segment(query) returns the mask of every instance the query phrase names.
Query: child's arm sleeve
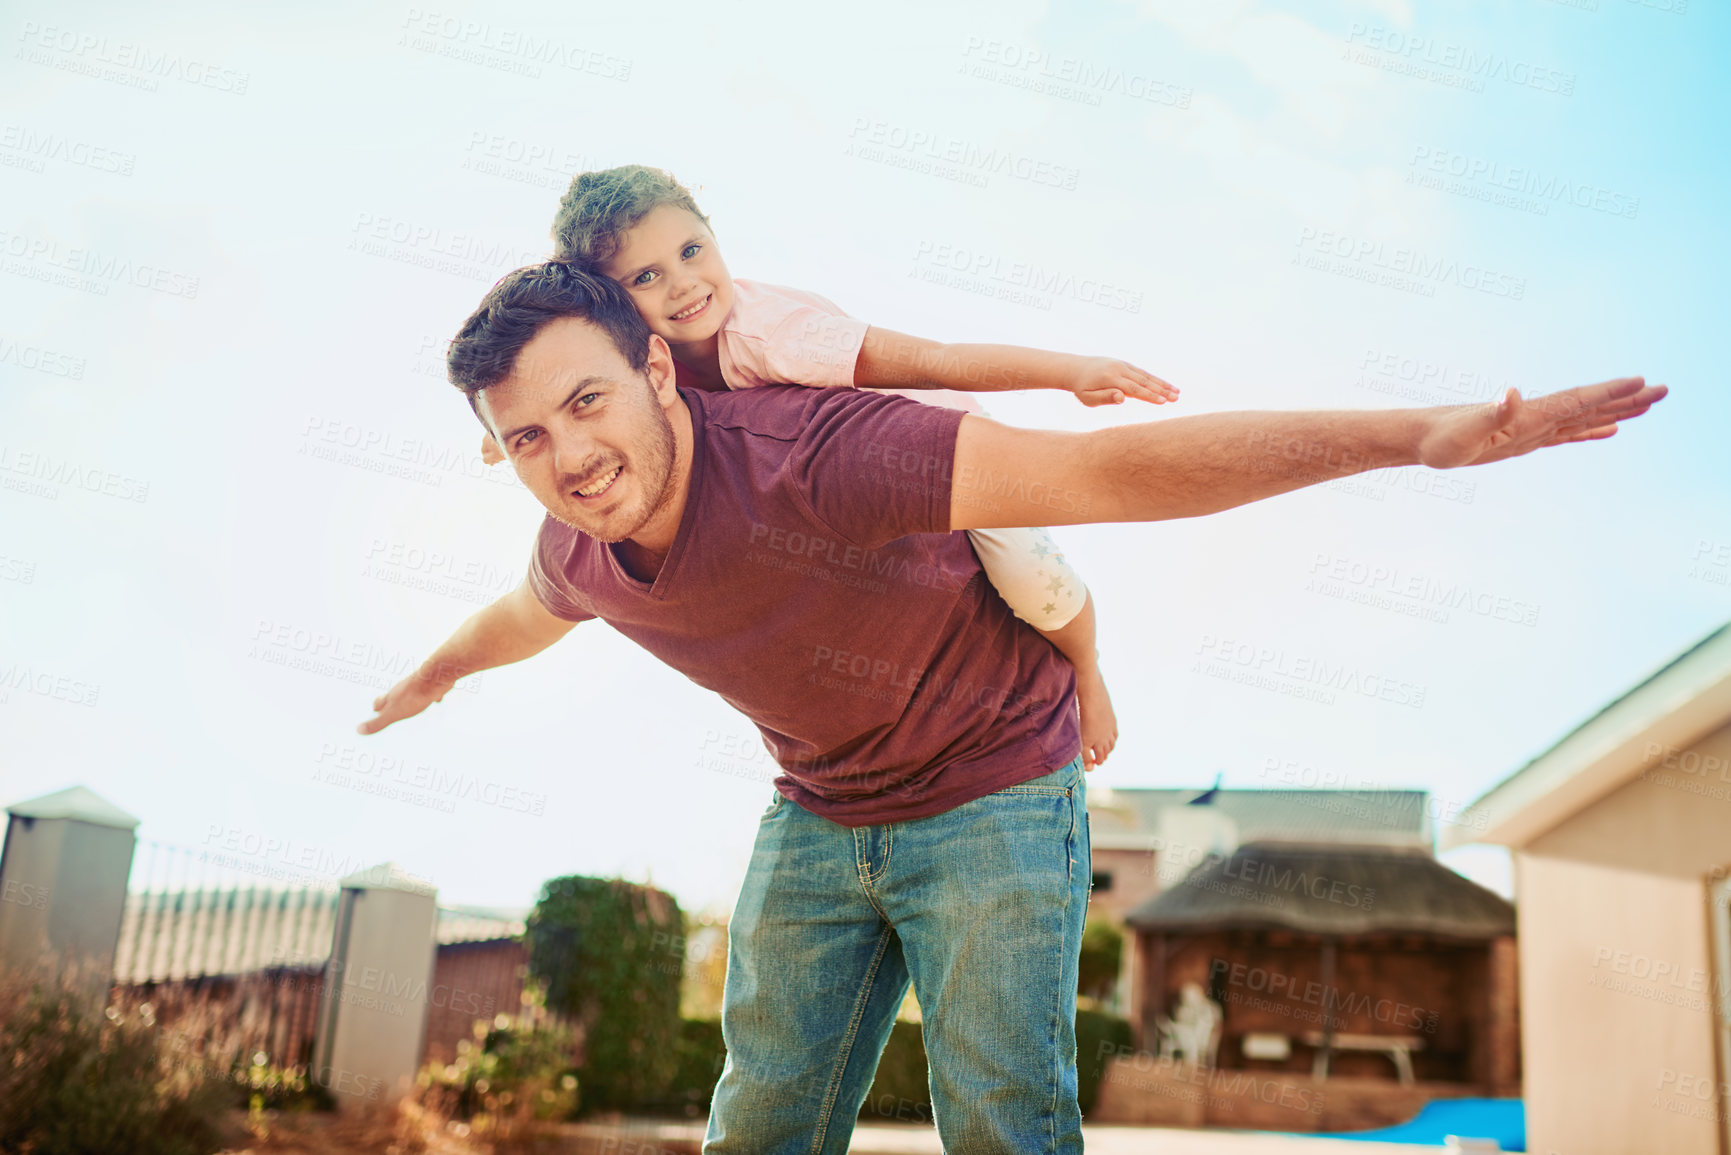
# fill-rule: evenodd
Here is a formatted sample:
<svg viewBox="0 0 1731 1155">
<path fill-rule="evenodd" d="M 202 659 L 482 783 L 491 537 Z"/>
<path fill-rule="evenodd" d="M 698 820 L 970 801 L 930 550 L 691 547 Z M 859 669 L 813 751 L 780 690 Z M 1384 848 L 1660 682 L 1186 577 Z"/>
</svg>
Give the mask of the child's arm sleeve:
<svg viewBox="0 0 1731 1155">
<path fill-rule="evenodd" d="M 1086 586 L 1044 528 L 977 529 L 966 531 L 989 580 L 1015 615 L 1037 629 L 1050 632 L 1069 624 L 1086 604 Z"/>
<path fill-rule="evenodd" d="M 718 350 L 723 379 L 732 390 L 775 384 L 794 384 L 818 387 L 853 388 L 855 366 L 868 324 L 835 308 L 779 296 L 737 306 L 736 321 L 721 333 Z M 824 301 L 813 294 L 801 294 L 814 302 Z"/>
</svg>

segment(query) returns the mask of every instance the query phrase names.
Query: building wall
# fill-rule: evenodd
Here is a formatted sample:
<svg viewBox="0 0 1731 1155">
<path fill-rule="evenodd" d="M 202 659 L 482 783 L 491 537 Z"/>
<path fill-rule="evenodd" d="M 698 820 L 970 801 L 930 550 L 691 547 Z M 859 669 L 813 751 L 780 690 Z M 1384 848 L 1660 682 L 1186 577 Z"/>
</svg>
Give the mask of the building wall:
<svg viewBox="0 0 1731 1155">
<path fill-rule="evenodd" d="M 1727 1110 L 1713 1048 L 1713 965 L 1708 946 L 1707 885 L 1731 866 L 1731 732 L 1728 725 L 1687 751 L 1659 751 L 1651 769 L 1529 844 L 1516 859 L 1529 1150 L 1584 1155 L 1660 1150 L 1670 1155 L 1719 1155 L 1717 1115 Z"/>
<path fill-rule="evenodd" d="M 1160 886 L 1154 867 L 1154 852 L 1147 850 L 1119 850 L 1094 847 L 1091 854 L 1093 875 L 1111 874 L 1112 878 L 1110 889 L 1095 889 L 1090 899 L 1092 911 L 1110 915 L 1113 920 L 1121 924 L 1129 911 L 1159 892 Z"/>
<path fill-rule="evenodd" d="M 1642 1150 L 1680 1155 L 1717 1155 L 1719 1148 L 1712 1120 L 1693 1117 L 1695 1083 L 1688 1084 L 1689 1097 L 1662 1090 L 1666 1072 L 1716 1082 L 1706 987 L 1706 940 L 1700 883 L 1522 854 L 1517 861 L 1524 1082 L 1529 1150 L 1574 1155 L 1624 1155 Z M 1654 959 L 1670 963 L 1684 974 L 1683 986 L 1650 981 Z M 1688 991 L 1688 976 L 1698 970 L 1703 977 L 1700 991 Z"/>
<path fill-rule="evenodd" d="M 474 1025 L 477 1020 L 491 1024 L 498 1014 L 515 1016 L 522 1012 L 521 998 L 524 971 L 529 955 L 520 940 L 511 939 L 469 943 L 445 944 L 438 948 L 428 1006 L 422 1061 L 450 1062 L 456 1057 L 458 1041 L 475 1038 Z"/>
</svg>

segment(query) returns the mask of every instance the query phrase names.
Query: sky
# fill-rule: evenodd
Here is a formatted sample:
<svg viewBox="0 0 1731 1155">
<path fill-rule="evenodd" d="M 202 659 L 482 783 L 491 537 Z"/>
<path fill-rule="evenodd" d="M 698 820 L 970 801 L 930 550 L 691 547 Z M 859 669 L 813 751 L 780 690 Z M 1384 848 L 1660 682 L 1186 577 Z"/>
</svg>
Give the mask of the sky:
<svg viewBox="0 0 1731 1155">
<path fill-rule="evenodd" d="M 6 3 L 0 137 L 0 804 L 82 784 L 139 817 L 142 840 L 213 853 L 241 881 L 331 881 L 387 859 L 438 886 L 441 902 L 527 907 L 546 878 L 573 873 L 653 880 L 691 909 L 728 908 L 775 772 L 747 720 L 596 622 L 534 660 L 474 677 L 427 714 L 368 739 L 354 733 L 373 700 L 475 610 L 520 582 L 542 510 L 506 467 L 482 466 L 475 417 L 443 377 L 442 346 L 499 275 L 544 257 L 557 198 L 576 171 L 633 162 L 665 167 L 694 189 L 735 275 L 818 291 L 873 324 L 938 340 L 1008 342 L 1130 360 L 1181 387 L 1179 405 L 1088 410 L 1060 393 L 991 397 L 993 416 L 1013 424 L 1078 430 L 1213 411 L 1461 404 L 1642 374 L 1674 393 L 1611 440 L 1457 473 L 1387 470 L 1194 521 L 1066 528 L 1056 534 L 1093 592 L 1122 739 L 1094 785 L 1417 787 L 1453 814 L 1731 615 L 1731 396 L 1711 367 L 1727 315 L 1727 9 L 1698 0 L 1511 0 L 1507 3 L 893 3 L 830 13 L 802 4 L 307 4 L 279 13 L 194 4 Z M 1507 892 L 1506 856 L 1470 846 L 1444 861 Z M 1321 663 L 1351 671 L 1349 683 L 1320 687 L 1291 672 Z"/>
</svg>

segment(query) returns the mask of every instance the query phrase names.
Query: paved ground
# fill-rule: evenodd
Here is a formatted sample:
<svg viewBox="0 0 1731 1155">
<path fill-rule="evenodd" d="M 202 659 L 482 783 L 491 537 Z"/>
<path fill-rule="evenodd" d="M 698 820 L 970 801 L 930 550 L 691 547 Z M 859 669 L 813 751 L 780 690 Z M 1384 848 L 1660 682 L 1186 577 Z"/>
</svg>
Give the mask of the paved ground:
<svg viewBox="0 0 1731 1155">
<path fill-rule="evenodd" d="M 1090 1126 L 1083 1129 L 1089 1155 L 1411 1155 L 1447 1150 L 1443 1147 L 1377 1143 L 1248 1132 L 1117 1126 Z M 579 1139 L 578 1148 L 626 1155 L 651 1155 L 696 1150 L 703 1133 L 703 1124 L 629 1120 L 619 1125 L 582 1124 L 571 1128 L 572 1137 Z M 850 1155 L 941 1155 L 942 1149 L 935 1131 L 927 1127 L 878 1125 L 856 1127 Z"/>
</svg>

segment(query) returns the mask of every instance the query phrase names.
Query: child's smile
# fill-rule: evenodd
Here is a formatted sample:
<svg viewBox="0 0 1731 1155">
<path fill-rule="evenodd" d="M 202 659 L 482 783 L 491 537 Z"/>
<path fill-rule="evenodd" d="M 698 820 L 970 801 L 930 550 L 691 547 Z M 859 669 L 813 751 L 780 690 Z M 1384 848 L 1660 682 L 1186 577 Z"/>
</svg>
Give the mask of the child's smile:
<svg viewBox="0 0 1731 1155">
<path fill-rule="evenodd" d="M 651 330 L 675 347 L 677 353 L 682 346 L 711 345 L 733 305 L 733 283 L 710 230 L 690 212 L 673 205 L 660 205 L 646 214 L 622 236 L 618 250 L 601 271 L 626 289 Z"/>
</svg>

